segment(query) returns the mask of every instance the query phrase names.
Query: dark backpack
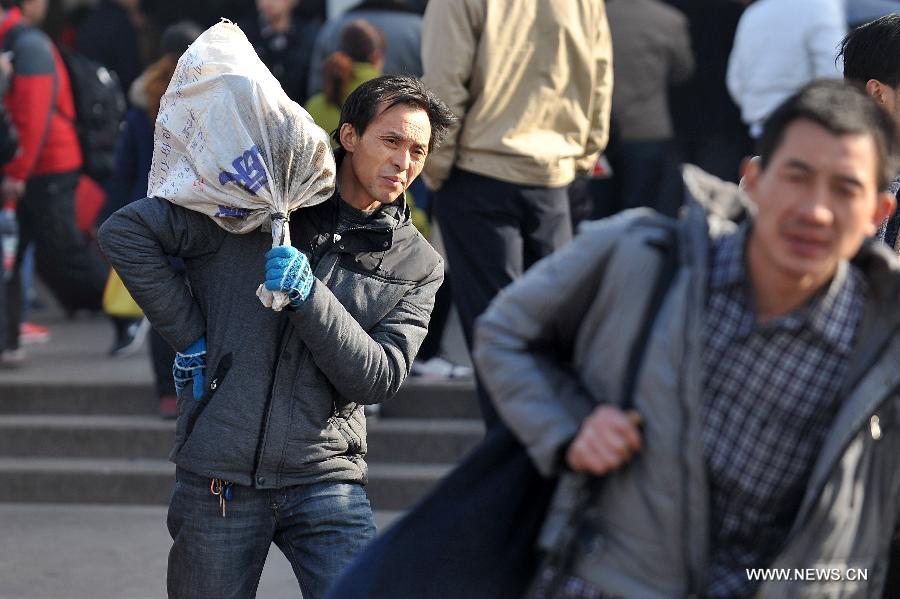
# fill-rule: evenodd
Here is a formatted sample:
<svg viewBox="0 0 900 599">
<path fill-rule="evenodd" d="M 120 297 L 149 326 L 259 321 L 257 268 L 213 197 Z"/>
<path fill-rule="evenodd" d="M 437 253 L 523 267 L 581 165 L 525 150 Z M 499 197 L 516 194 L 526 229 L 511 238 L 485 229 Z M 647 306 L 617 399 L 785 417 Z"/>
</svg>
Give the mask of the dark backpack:
<svg viewBox="0 0 900 599">
<path fill-rule="evenodd" d="M 18 136 L 16 129 L 12 121 L 4 107 L 0 106 L 0 166 L 4 165 L 13 159 L 19 151 Z"/>
<path fill-rule="evenodd" d="M 114 169 L 116 141 L 126 109 L 125 97 L 117 76 L 100 64 L 74 51 L 60 47 L 59 51 L 62 57 L 70 79 L 76 113 L 75 125 L 84 160 L 83 172 L 97 181 L 102 181 L 111 175 Z"/>
</svg>

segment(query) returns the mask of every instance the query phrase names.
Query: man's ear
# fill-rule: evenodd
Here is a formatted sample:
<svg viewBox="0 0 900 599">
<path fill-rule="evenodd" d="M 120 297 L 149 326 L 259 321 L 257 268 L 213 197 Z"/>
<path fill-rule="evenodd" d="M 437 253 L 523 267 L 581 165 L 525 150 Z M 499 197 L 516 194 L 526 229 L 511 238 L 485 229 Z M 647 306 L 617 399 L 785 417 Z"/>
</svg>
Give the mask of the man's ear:
<svg viewBox="0 0 900 599">
<path fill-rule="evenodd" d="M 739 183 L 740 188 L 745 191 L 748 195 L 752 195 L 755 191 L 762 168 L 761 163 L 761 158 L 758 156 L 753 156 L 742 165 L 742 176 Z"/>
<path fill-rule="evenodd" d="M 896 199 L 894 195 L 888 192 L 880 192 L 877 198 L 877 206 L 872 221 L 872 228 L 870 236 L 875 234 L 882 222 L 894 214 L 896 207 Z"/>
<path fill-rule="evenodd" d="M 346 151 L 353 152 L 358 139 L 355 129 L 350 123 L 343 123 L 340 128 L 339 135 L 340 143 Z"/>
<path fill-rule="evenodd" d="M 875 100 L 878 104 L 884 106 L 886 103 L 885 92 L 885 85 L 876 79 L 870 79 L 866 82 L 865 89 L 866 93 Z"/>
</svg>

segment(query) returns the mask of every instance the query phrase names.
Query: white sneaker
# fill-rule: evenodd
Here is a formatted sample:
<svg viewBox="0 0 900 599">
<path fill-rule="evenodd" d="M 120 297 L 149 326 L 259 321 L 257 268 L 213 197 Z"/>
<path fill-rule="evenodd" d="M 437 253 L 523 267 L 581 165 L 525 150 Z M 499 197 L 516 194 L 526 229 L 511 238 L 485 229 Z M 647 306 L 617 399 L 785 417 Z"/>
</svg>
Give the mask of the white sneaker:
<svg viewBox="0 0 900 599">
<path fill-rule="evenodd" d="M 443 380 L 471 378 L 473 374 L 472 368 L 455 364 L 441 357 L 437 356 L 425 361 L 419 360 L 415 360 L 411 370 L 411 374 L 424 379 L 435 380 Z"/>
<path fill-rule="evenodd" d="M 23 366 L 27 358 L 25 350 L 21 348 L 4 350 L 0 351 L 0 369 L 10 369 L 19 368 Z"/>
</svg>

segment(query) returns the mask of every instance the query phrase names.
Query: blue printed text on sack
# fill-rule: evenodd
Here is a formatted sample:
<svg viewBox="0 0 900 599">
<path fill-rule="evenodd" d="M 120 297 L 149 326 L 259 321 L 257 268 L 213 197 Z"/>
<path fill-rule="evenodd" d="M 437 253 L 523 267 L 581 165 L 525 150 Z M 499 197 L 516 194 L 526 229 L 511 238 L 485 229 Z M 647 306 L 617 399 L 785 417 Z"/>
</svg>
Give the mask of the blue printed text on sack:
<svg viewBox="0 0 900 599">
<path fill-rule="evenodd" d="M 218 210 L 215 215 L 216 217 L 244 219 L 252 212 L 250 209 L 223 205 L 218 205 Z"/>
<path fill-rule="evenodd" d="M 252 195 L 256 195 L 257 191 L 267 184 L 267 177 L 259 149 L 255 145 L 232 161 L 232 166 L 236 172 L 222 171 L 219 176 L 219 182 L 223 185 L 233 183 L 239 186 Z"/>
</svg>

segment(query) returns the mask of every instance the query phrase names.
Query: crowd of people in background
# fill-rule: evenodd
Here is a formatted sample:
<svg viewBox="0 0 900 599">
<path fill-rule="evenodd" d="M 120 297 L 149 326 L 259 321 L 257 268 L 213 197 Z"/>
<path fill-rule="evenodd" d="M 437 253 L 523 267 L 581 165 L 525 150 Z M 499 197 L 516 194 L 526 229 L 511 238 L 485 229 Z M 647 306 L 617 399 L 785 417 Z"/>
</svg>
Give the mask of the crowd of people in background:
<svg viewBox="0 0 900 599">
<path fill-rule="evenodd" d="M 733 344 L 749 309 L 734 287 L 754 275 L 741 270 L 742 252 L 766 247 L 766 222 L 749 232 L 737 184 L 746 173 L 745 190 L 761 204 L 774 197 L 769 162 L 784 148 L 804 150 L 808 137 L 841 151 L 847 134 L 869 135 L 881 146 L 894 130 L 849 86 L 805 87 L 822 79 L 850 81 L 898 120 L 900 95 L 900 27 L 900 0 L 607 0 L 603 2 L 537 2 L 532 12 L 513 0 L 362 0 L 333 15 L 326 0 L 105 0 L 57 4 L 44 0 L 0 0 L 0 134 L 3 276 L 0 280 L 0 368 L 25 364 L 28 343 L 52 342 L 52 331 L 30 320 L 35 275 L 67 314 L 101 311 L 112 271 L 97 247 L 97 228 L 112 214 L 146 195 L 156 117 L 180 56 L 205 29 L 224 17 L 238 24 L 284 91 L 330 135 L 336 151 L 354 145 L 339 130 L 345 103 L 360 87 L 384 74 L 418 77 L 457 117 L 442 146 L 428 155 L 421 178 L 403 192 L 412 221 L 446 261 L 446 278 L 434 281 L 435 308 L 411 375 L 428 380 L 469 379 L 474 370 L 449 360 L 440 346 L 454 305 L 470 352 L 481 334 L 478 386 L 482 415 L 489 428 L 502 417 L 533 442 L 542 472 L 557 472 L 565 459 L 570 469 L 604 474 L 626 463 L 640 449 L 642 430 L 623 413 L 604 418 L 551 405 L 536 409 L 535 392 L 558 393 L 569 372 L 530 351 L 564 328 L 575 336 L 582 326 L 614 345 L 616 328 L 602 329 L 585 294 L 584 273 L 564 261 L 580 261 L 625 287 L 633 283 L 604 258 L 615 255 L 603 234 L 580 238 L 596 265 L 569 244 L 579 224 L 643 206 L 671 218 L 685 212 L 685 203 L 728 201 L 713 233 L 685 232 L 708 251 L 720 321 L 709 333 L 713 346 L 694 346 L 688 357 L 714 373 L 694 390 L 704 399 L 708 427 L 697 435 L 697 461 L 728 481 L 731 460 L 746 459 L 766 472 L 731 482 L 755 490 L 738 497 L 733 487 L 712 487 L 711 593 L 722 598 L 754 590 L 741 575 L 743 565 L 778 556 L 817 452 L 831 446 L 822 414 L 834 417 L 841 407 L 833 401 L 805 417 L 815 435 L 781 431 L 807 458 L 798 469 L 777 462 L 778 442 L 748 444 L 714 432 L 738 429 L 721 398 L 747 399 L 732 386 L 734 374 L 756 359 L 778 372 L 785 364 L 751 336 Z M 889 260 L 880 249 L 860 273 L 829 268 L 804 300 L 828 288 L 832 276 L 842 285 L 816 314 L 833 317 L 843 328 L 814 331 L 832 346 L 835 382 L 851 367 L 848 350 L 865 312 L 862 297 L 879 289 L 873 273 Z M 174 418 L 179 410 L 171 370 L 176 351 L 141 316 L 108 313 L 112 329 L 111 358 L 139 350 L 148 331 L 161 417 Z M 611 546 L 621 552 L 582 566 L 570 597 L 601 597 L 638 588 L 603 577 L 637 564 L 632 548 Z M 900 179 L 881 181 L 888 156 L 880 154 L 863 165 L 877 165 L 883 201 L 852 222 L 853 232 L 868 232 L 868 216 L 880 219 L 872 232 L 900 255 L 899 222 L 890 199 L 900 191 Z M 578 425 L 590 415 L 596 428 L 616 427 L 621 437 L 615 460 L 599 465 L 584 457 Z M 650 226 L 632 211 L 629 221 L 615 220 L 616 244 L 659 235 L 660 222 Z M 818 342 L 793 338 L 791 324 L 774 331 L 794 347 L 789 366 L 811 373 L 819 366 L 805 361 Z M 639 501 L 626 479 L 623 494 L 603 498 L 613 510 Z M 803 504 L 804 511 L 824 523 L 842 507 Z M 758 390 L 760 401 L 771 403 L 797 389 L 787 385 Z M 661 567 L 658 581 L 650 571 L 633 575 L 649 586 L 681 576 Z M 828 102 L 853 105 L 857 121 L 842 121 Z M 617 524 L 630 535 L 655 534 L 626 519 Z M 667 370 L 648 381 L 675 395 Z M 522 363 L 535 375 L 530 390 L 522 389 Z M 551 254 L 558 255 L 529 278 L 525 271 Z M 603 297 L 623 313 L 640 305 Z M 695 170 L 680 171 L 689 162 L 722 180 L 714 182 Z M 168 263 L 183 278 L 185 264 L 173 256 Z M 786 497 L 783 512 L 766 512 L 767 506 Z M 865 529 L 865 509 L 848 512 Z M 90 120 L 91 105 L 103 113 L 103 123 Z M 762 546 L 754 536 L 760 528 L 771 535 Z M 866 340 L 882 342 L 877 331 L 864 330 Z M 803 540 L 817 535 L 813 525 L 801 531 Z M 691 339 L 697 331 L 677 329 L 679 338 Z M 797 307 L 779 305 L 774 318 Z M 731 353 L 713 343 L 727 338 Z M 665 485 L 659 485 L 659 502 L 666 503 Z M 822 131 L 802 129 L 812 119 Z M 598 390 L 611 385 L 588 377 Z M 582 308 L 569 313 L 566 298 Z M 763 160 L 751 160 L 757 143 Z M 566 387 L 577 400 L 584 390 Z M 657 344 L 670 357 L 677 350 Z M 102 128 L 115 122 L 113 136 Z"/>
<path fill-rule="evenodd" d="M 606 152 L 568 174 L 540 175 L 530 167 L 518 175 L 501 163 L 518 153 L 542 162 L 535 152 L 560 150 L 537 143 L 492 155 L 485 122 L 508 130 L 525 115 L 495 93 L 474 86 L 503 86 L 492 73 L 480 84 L 491 58 L 466 31 L 471 15 L 458 28 L 439 2 L 425 15 L 427 2 L 407 0 L 364 0 L 332 15 L 325 0 L 222 0 L 192 3 L 142 0 L 52 3 L 47 0 L 9 0 L 3 3 L 7 26 L 30 31 L 21 42 L 42 47 L 51 88 L 29 93 L 53 94 L 56 107 L 23 111 L 24 85 L 20 83 L 6 99 L 21 151 L 5 168 L 4 190 L 8 216 L 14 211 L 11 199 L 30 191 L 50 201 L 64 233 L 44 240 L 28 213 L 40 200 L 19 203 L 17 250 L 7 244 L 6 338 L 0 363 L 14 366 L 25 358 L 20 346 L 48 340 L 53 332 L 29 319 L 35 270 L 67 312 L 98 309 L 108 272 L 91 243 L 95 227 L 125 202 L 144 196 L 155 112 L 174 65 L 190 38 L 223 16 L 237 22 L 289 96 L 306 107 L 323 129 L 333 131 L 344 98 L 362 82 L 385 72 L 420 76 L 446 97 L 465 120 L 460 144 L 444 149 L 409 193 L 416 223 L 449 259 L 450 275 L 441 290 L 432 331 L 413 372 L 429 378 L 467 378 L 472 370 L 443 358 L 440 343 L 453 302 L 459 308 L 466 340 L 471 340 L 471 325 L 496 292 L 534 261 L 560 245 L 578 223 L 642 205 L 675 216 L 684 199 L 677 166 L 689 161 L 726 180 L 737 181 L 742 158 L 751 155 L 760 125 L 773 107 L 804 83 L 820 77 L 840 78 L 834 50 L 848 28 L 897 8 L 890 0 L 776 2 L 647 0 L 606 2 L 614 61 L 612 94 L 609 129 L 591 143 Z M 116 167 L 97 175 L 84 166 L 84 143 L 67 66 L 58 48 L 81 55 L 110 70 L 127 105 L 118 142 L 105 150 Z M 499 218 L 512 224 L 505 244 L 523 244 L 524 254 L 518 258 L 501 251 L 495 277 L 474 237 L 478 227 L 461 213 L 460 200 L 488 181 L 468 181 L 479 176 L 521 187 L 548 186 L 567 196 Z M 141 345 L 148 326 L 141 318 L 112 318 L 115 332 L 111 355 L 126 355 Z M 484 47 L 514 47 L 516 40 L 481 32 Z M 21 55 L 7 69 L 9 79 L 32 68 Z M 568 136 L 557 120 L 548 119 L 549 134 Z M 586 107 L 590 96 L 578 97 L 569 105 Z M 491 103 L 488 111 L 479 118 L 479 102 Z M 575 68 L 576 58 L 565 55 L 566 68 Z M 509 201 L 520 210 L 524 196 Z M 516 94 L 527 105 L 527 88 Z M 562 63 L 545 67 L 562 72 Z M 13 49 L 8 34 L 3 47 Z M 47 137 L 40 135 L 48 118 Z"/>
</svg>

